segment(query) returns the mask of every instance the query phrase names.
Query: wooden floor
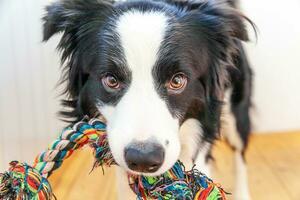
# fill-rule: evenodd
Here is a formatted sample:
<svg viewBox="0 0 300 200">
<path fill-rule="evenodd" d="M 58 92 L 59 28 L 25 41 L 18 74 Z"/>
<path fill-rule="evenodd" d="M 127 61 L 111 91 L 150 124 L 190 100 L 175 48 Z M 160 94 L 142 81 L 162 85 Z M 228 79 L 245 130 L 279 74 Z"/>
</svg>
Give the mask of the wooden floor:
<svg viewBox="0 0 300 200">
<path fill-rule="evenodd" d="M 253 135 L 246 156 L 248 167 L 251 195 L 253 200 L 300 200 L 300 132 L 296 133 L 259 135 Z M 90 173 L 93 162 L 91 154 L 87 148 L 78 153 L 67 161 L 61 169 L 50 177 L 56 197 L 60 200 L 116 200 L 115 179 L 114 169 L 105 169 L 104 176 L 101 168 L 96 169 Z M 233 157 L 231 149 L 224 142 L 219 142 L 216 146 L 213 153 L 216 159 L 214 165 L 215 177 L 215 181 L 221 183 L 227 192 L 233 191 L 234 168 L 232 163 Z M 230 195 L 228 199 L 233 199 Z"/>
</svg>

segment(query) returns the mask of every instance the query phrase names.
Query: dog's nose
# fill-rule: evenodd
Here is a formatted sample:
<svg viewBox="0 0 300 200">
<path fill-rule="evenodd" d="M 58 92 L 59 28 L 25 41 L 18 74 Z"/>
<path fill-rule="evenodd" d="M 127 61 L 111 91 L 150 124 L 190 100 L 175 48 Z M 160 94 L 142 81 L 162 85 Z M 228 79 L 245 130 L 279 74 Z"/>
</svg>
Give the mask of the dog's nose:
<svg viewBox="0 0 300 200">
<path fill-rule="evenodd" d="M 163 163 L 164 159 L 164 148 L 160 144 L 152 142 L 136 142 L 129 144 L 125 149 L 125 160 L 128 166 L 131 170 L 139 172 L 152 173 L 158 170 Z"/>
</svg>

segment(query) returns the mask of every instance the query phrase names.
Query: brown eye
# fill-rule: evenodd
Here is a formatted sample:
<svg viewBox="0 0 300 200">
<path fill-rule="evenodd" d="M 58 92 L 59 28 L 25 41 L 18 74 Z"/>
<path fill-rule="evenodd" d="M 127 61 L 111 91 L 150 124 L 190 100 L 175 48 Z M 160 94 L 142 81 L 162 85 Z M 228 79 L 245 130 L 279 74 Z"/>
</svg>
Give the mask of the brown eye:
<svg viewBox="0 0 300 200">
<path fill-rule="evenodd" d="M 171 90 L 176 91 L 184 89 L 187 83 L 187 77 L 182 73 L 177 73 L 179 74 L 175 74 L 170 81 L 168 85 L 168 88 Z"/>
<path fill-rule="evenodd" d="M 106 86 L 113 89 L 117 89 L 121 86 L 120 85 L 116 77 L 111 74 L 108 74 L 102 78 L 102 83 Z"/>
</svg>

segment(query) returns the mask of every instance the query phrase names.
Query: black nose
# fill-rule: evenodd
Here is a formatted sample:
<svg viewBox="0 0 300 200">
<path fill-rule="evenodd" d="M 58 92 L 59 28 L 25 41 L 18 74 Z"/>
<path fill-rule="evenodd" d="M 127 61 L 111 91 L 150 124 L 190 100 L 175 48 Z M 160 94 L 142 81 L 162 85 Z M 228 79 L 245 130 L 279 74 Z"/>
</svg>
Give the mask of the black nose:
<svg viewBox="0 0 300 200">
<path fill-rule="evenodd" d="M 162 164 L 164 160 L 164 151 L 163 147 L 159 144 L 152 142 L 135 142 L 128 145 L 125 150 L 125 160 L 128 166 L 131 170 L 139 172 L 152 173 L 158 170 Z"/>
</svg>

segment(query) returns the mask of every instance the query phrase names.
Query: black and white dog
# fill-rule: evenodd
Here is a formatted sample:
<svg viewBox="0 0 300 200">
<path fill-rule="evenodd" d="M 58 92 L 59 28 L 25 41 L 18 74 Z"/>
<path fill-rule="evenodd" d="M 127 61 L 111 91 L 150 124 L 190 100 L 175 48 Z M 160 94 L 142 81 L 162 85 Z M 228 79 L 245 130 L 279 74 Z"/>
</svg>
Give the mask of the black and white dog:
<svg viewBox="0 0 300 200">
<path fill-rule="evenodd" d="M 222 131 L 236 152 L 237 182 L 235 195 L 238 200 L 249 199 L 246 170 L 243 158 L 243 154 L 246 147 L 250 130 L 250 121 L 249 116 L 251 89 L 251 72 L 241 42 L 249 39 L 244 23 L 249 20 L 237 10 L 231 1 L 212 0 L 202 1 L 141 0 L 114 2 L 107 0 L 63 0 L 49 6 L 44 21 L 44 41 L 59 32 L 63 33 L 59 46 L 62 53 L 62 61 L 65 65 L 65 77 L 68 99 L 62 103 L 71 109 L 61 112 L 64 116 L 75 119 L 81 119 L 85 114 L 94 117 L 101 114 L 107 119 L 107 129 L 110 147 L 114 157 L 119 166 L 118 186 L 122 192 L 119 199 L 135 199 L 127 184 L 126 171 L 137 174 L 158 175 L 168 170 L 179 159 L 188 167 L 195 165 L 201 171 L 209 175 L 208 161 L 212 144 Z M 221 120 L 225 124 L 221 126 Z"/>
</svg>

